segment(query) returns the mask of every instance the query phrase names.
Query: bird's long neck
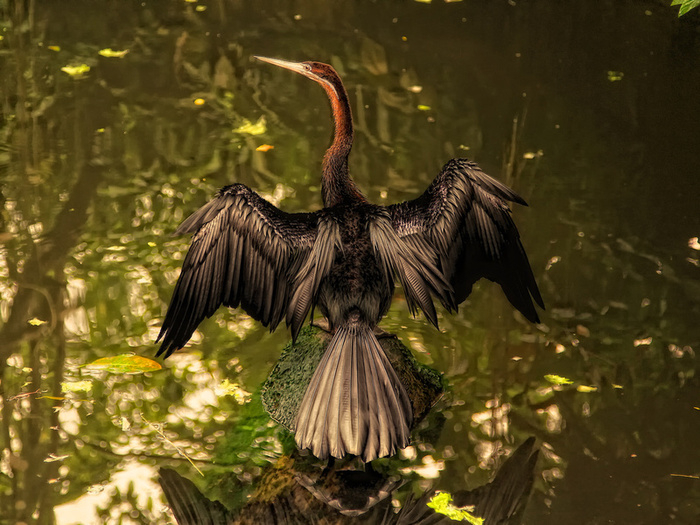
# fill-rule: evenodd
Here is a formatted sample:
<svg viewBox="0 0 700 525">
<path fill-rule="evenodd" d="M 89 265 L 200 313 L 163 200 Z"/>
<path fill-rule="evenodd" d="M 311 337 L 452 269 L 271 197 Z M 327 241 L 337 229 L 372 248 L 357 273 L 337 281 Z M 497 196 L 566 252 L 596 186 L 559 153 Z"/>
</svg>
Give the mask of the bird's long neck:
<svg viewBox="0 0 700 525">
<path fill-rule="evenodd" d="M 354 135 L 351 111 L 347 94 L 341 83 L 334 86 L 323 84 L 331 103 L 334 125 L 334 131 L 333 142 L 326 152 L 323 162 L 323 171 L 321 187 L 324 206 L 328 207 L 340 204 L 350 204 L 354 202 L 366 202 L 366 200 L 350 177 L 348 167 L 348 158 L 352 145 Z"/>
</svg>

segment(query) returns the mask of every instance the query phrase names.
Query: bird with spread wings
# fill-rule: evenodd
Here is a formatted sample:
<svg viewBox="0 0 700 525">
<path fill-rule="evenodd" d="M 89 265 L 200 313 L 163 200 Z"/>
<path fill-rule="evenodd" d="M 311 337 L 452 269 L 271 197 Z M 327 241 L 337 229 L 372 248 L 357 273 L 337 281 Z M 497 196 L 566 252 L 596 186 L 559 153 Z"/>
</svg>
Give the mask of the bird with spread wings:
<svg viewBox="0 0 700 525">
<path fill-rule="evenodd" d="M 311 311 L 317 307 L 329 321 L 332 338 L 302 400 L 294 425 L 297 443 L 319 457 L 357 455 L 365 461 L 387 456 L 408 445 L 413 415 L 410 399 L 373 332 L 391 304 L 395 280 L 400 283 L 412 314 L 420 310 L 437 327 L 437 313 L 432 299 L 436 299 L 449 311 L 455 311 L 471 292 L 472 285 L 483 277 L 499 284 L 511 304 L 533 323 L 540 322 L 534 304 L 545 307 L 507 202 L 526 204 L 514 191 L 483 172 L 475 163 L 465 159 L 451 159 L 425 192 L 416 199 L 385 207 L 369 203 L 349 176 L 347 161 L 354 135 L 347 93 L 333 67 L 317 62 L 297 63 L 258 57 L 262 60 L 307 76 L 321 85 L 330 99 L 335 128 L 333 141 L 324 158 L 322 180 L 323 210 L 287 214 L 244 185 L 234 184 L 221 189 L 216 197 L 184 221 L 176 232 L 194 234 L 159 335 L 162 344 L 158 353 L 166 357 L 186 344 L 199 324 L 222 306 L 240 308 L 272 331 L 285 319 L 294 339 Z"/>
</svg>

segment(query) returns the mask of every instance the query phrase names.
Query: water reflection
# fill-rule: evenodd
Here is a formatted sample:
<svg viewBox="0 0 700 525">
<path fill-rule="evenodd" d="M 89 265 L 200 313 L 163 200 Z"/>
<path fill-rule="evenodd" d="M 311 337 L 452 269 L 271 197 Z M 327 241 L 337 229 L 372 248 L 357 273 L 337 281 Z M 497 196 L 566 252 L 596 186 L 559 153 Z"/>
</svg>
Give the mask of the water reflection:
<svg viewBox="0 0 700 525">
<path fill-rule="evenodd" d="M 221 501 L 211 501 L 190 481 L 171 469 L 161 469 L 159 480 L 178 525 L 249 523 L 271 524 L 342 523 L 354 523 L 359 516 L 364 523 L 391 524 L 430 524 L 452 522 L 448 517 L 449 510 L 436 504 L 437 491 L 432 488 L 417 495 L 411 488 L 408 480 L 396 475 L 383 474 L 373 469 L 370 462 L 358 470 L 358 464 L 347 460 L 330 464 L 322 470 L 314 467 L 318 462 L 295 452 L 292 457 L 283 457 L 265 471 L 257 491 L 239 512 L 231 512 Z M 538 454 L 534 438 L 529 438 L 501 465 L 492 482 L 471 490 L 453 490 L 450 498 L 453 512 L 459 512 L 456 508 L 468 509 L 471 516 L 483 519 L 486 524 L 519 524 L 532 486 Z"/>
<path fill-rule="evenodd" d="M 697 239 L 700 232 L 696 148 L 700 110 L 698 57 L 696 13 L 677 20 L 677 11 L 659 2 L 491 2 L 373 3 L 307 1 L 209 4 L 148 1 L 142 2 L 0 2 L 0 449 L 0 522 L 27 523 L 167 522 L 162 494 L 155 484 L 159 467 L 172 468 L 190 479 L 200 477 L 181 451 L 206 474 L 226 469 L 230 507 L 242 508 L 266 468 L 293 447 L 288 434 L 264 413 L 258 392 L 289 336 L 268 333 L 240 314 L 221 312 L 205 326 L 189 350 L 159 372 L 136 376 L 103 374 L 93 378 L 90 392 L 62 392 L 62 383 L 87 379 L 80 365 L 130 351 L 148 356 L 188 241 L 167 235 L 219 187 L 236 180 L 279 197 L 287 212 L 318 208 L 318 161 L 329 138 L 322 94 L 283 76 L 261 78 L 250 57 L 255 54 L 330 61 L 344 74 L 361 125 L 351 168 L 359 185 L 375 203 L 413 198 L 426 186 L 446 157 L 468 155 L 497 175 L 515 150 L 511 184 L 532 206 L 517 216 L 549 312 L 535 331 L 513 316 L 491 287 L 481 285 L 458 316 L 440 316 L 441 333 L 411 318 L 399 295 L 384 327 L 409 343 L 418 360 L 444 373 L 449 389 L 435 411 L 414 431 L 412 455 L 398 458 L 394 472 L 413 472 L 422 493 L 431 484 L 446 491 L 487 482 L 508 446 L 535 434 L 541 441 L 540 466 L 525 517 L 529 523 L 665 523 L 696 525 L 700 496 L 697 438 L 700 433 L 698 367 L 700 300 Z M 225 380 L 252 394 L 247 403 L 219 393 Z M 267 129 L 262 136 L 234 131 L 264 115 Z M 92 68 L 81 78 L 71 77 L 60 68 L 84 63 Z M 553 385 L 543 378 L 550 373 L 572 380 L 572 385 Z M 100 56 L 106 47 L 130 52 L 122 58 Z M 608 71 L 625 73 L 620 80 L 609 81 Z"/>
</svg>

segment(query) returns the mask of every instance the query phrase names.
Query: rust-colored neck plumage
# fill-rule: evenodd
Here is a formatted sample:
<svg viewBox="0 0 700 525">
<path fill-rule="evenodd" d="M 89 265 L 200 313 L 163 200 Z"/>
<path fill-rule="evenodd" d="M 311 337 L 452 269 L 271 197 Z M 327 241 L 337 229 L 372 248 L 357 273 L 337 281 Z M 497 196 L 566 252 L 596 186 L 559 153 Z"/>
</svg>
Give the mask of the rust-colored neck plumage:
<svg viewBox="0 0 700 525">
<path fill-rule="evenodd" d="M 338 76 L 334 79 L 323 80 L 319 82 L 326 92 L 331 103 L 334 125 L 334 131 L 333 142 L 326 152 L 323 163 L 322 190 L 323 202 L 326 207 L 342 204 L 350 204 L 356 202 L 366 202 L 366 200 L 350 177 L 348 167 L 348 158 L 352 145 L 354 135 L 351 112 L 347 94 Z"/>
</svg>

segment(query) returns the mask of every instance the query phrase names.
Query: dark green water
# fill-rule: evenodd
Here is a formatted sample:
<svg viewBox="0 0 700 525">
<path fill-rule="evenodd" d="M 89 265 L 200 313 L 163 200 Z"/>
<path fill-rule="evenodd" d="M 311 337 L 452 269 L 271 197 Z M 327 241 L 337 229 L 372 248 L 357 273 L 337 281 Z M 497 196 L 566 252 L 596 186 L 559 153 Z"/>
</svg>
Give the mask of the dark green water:
<svg viewBox="0 0 700 525">
<path fill-rule="evenodd" d="M 448 392 L 415 434 L 414 449 L 379 467 L 414 481 L 412 491 L 431 486 L 450 492 L 485 484 L 515 447 L 535 435 L 542 448 L 523 524 L 697 524 L 700 517 L 700 380 L 697 374 L 700 345 L 700 181 L 697 154 L 700 127 L 700 16 L 695 11 L 679 20 L 666 1 L 395 2 L 170 1 L 0 2 L 0 406 L 0 523 L 171 523 L 157 479 L 157 467 L 172 467 L 233 509 L 255 491 L 266 468 L 291 449 L 289 435 L 262 413 L 257 392 L 290 336 L 283 326 L 272 334 L 239 311 L 223 311 L 202 325 L 187 352 L 167 360 L 162 371 L 138 375 L 91 373 L 80 367 L 99 358 L 128 353 L 154 357 L 155 339 L 189 240 L 168 235 L 220 187 L 238 180 L 292 212 L 320 208 L 319 164 L 330 137 L 330 114 L 324 92 L 308 80 L 254 60 L 252 55 L 330 62 L 341 72 L 349 92 L 358 131 L 351 159 L 352 175 L 371 201 L 388 204 L 418 196 L 450 157 L 467 156 L 525 197 L 531 207 L 513 210 L 548 310 L 536 327 L 515 314 L 497 286 L 483 281 L 455 316 L 441 311 L 441 331 L 409 315 L 400 290 L 382 327 L 398 334 L 420 360 L 444 374 Z M 220 388 L 225 379 L 251 394 L 247 403 Z M 62 384 L 91 380 L 88 391 L 62 392 Z M 546 374 L 565 376 L 574 384 L 553 388 Z M 83 65 L 90 70 L 72 77 L 61 68 Z M 99 55 L 105 48 L 129 52 L 121 58 Z M 202 479 L 184 455 L 206 474 Z M 393 498 L 404 500 L 409 484 Z"/>
</svg>

